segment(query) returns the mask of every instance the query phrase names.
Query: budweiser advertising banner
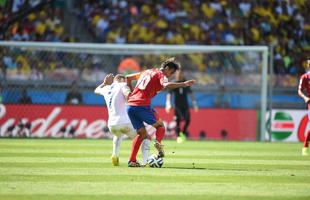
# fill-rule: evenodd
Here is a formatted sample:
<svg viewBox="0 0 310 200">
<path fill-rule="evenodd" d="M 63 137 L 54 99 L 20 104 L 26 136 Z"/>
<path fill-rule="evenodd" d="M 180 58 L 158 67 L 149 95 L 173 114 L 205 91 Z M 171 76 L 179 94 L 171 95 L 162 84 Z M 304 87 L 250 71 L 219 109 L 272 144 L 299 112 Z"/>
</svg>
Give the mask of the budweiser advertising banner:
<svg viewBox="0 0 310 200">
<path fill-rule="evenodd" d="M 89 138 L 98 138 L 111 137 L 107 128 L 107 122 L 108 114 L 105 106 L 71 106 L 65 105 L 61 106 L 53 105 L 0 105 L 0 121 L 1 131 L 0 133 L 2 137 L 53 137 L 57 138 L 64 137 Z M 191 122 L 189 130 L 191 139 L 217 139 L 240 140 L 256 140 L 257 122 L 257 114 L 256 110 L 219 109 L 201 109 L 196 113 L 191 111 Z M 166 138 L 175 138 L 175 133 L 174 129 L 176 124 L 174 118 L 173 112 L 167 114 L 163 108 L 155 108 L 164 122 L 167 129 L 166 134 Z M 148 127 L 148 131 L 152 134 L 155 130 Z"/>
<path fill-rule="evenodd" d="M 270 118 L 270 113 L 267 114 L 267 127 L 269 127 L 269 130 L 266 134 L 266 138 L 267 140 L 270 136 L 272 141 L 292 141 L 290 142 L 304 141 L 305 135 L 307 130 L 309 130 L 308 123 L 308 119 L 307 110 L 272 110 L 271 112 L 271 116 Z"/>
</svg>

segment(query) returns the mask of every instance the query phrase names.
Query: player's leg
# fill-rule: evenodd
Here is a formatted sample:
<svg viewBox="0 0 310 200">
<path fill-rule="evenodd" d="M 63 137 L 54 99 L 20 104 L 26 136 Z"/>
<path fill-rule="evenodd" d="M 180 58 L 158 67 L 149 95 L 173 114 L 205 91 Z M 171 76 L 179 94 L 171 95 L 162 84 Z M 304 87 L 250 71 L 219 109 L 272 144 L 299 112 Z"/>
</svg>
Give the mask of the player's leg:
<svg viewBox="0 0 310 200">
<path fill-rule="evenodd" d="M 164 157 L 163 145 L 162 146 L 161 142 L 165 134 L 165 128 L 162 121 L 159 118 L 156 111 L 149 106 L 140 106 L 139 118 L 144 122 L 148 124 L 153 126 L 156 130 L 155 135 L 156 137 L 154 146 L 158 151 L 160 156 L 163 157 Z M 141 131 L 144 131 L 146 137 L 146 130 L 143 123 L 142 122 L 143 128 Z M 134 124 L 132 125 L 136 128 Z"/>
<path fill-rule="evenodd" d="M 120 137 L 114 135 L 113 138 L 113 149 L 111 159 L 112 159 L 112 163 L 114 166 L 118 166 L 119 164 L 119 158 L 120 146 L 122 139 L 121 135 Z"/>
<path fill-rule="evenodd" d="M 188 129 L 190 122 L 190 113 L 189 109 L 184 109 L 184 113 L 183 111 L 184 114 L 183 114 L 185 122 L 183 128 L 182 132 L 184 133 L 187 138 L 188 136 Z"/>
<path fill-rule="evenodd" d="M 151 137 L 148 135 L 147 134 L 147 138 L 143 140 L 141 145 L 142 157 L 142 164 L 144 167 L 147 163 L 147 160 L 149 156 L 150 144 Z M 127 127 L 128 127 L 128 131 L 124 132 L 124 134 L 126 134 L 130 139 L 134 139 L 136 137 L 136 133 L 132 125 L 130 124 L 128 124 Z"/>
<path fill-rule="evenodd" d="M 158 156 L 162 157 L 166 156 L 165 155 L 162 143 L 161 142 L 164 137 L 165 133 L 165 128 L 163 123 L 160 119 L 157 113 L 154 109 L 152 109 L 153 115 L 156 121 L 155 123 L 151 124 L 156 130 L 155 134 L 155 138 L 156 137 L 154 146 L 158 151 Z M 146 122 L 149 124 L 151 123 Z"/>
<path fill-rule="evenodd" d="M 136 157 L 137 157 L 138 152 L 143 141 L 146 137 L 146 130 L 143 126 L 142 128 L 138 129 L 136 137 L 133 139 L 132 144 L 132 148 L 128 164 L 129 167 L 139 167 L 140 165 L 137 161 Z"/>
<path fill-rule="evenodd" d="M 156 122 L 156 123 L 152 125 L 155 129 L 156 127 L 156 139 L 154 145 L 154 146 L 157 150 L 158 152 L 158 156 L 163 157 L 165 156 L 164 150 L 163 147 L 164 147 L 161 142 L 165 134 L 165 127 L 161 123 L 163 122 L 160 121 Z"/>
<path fill-rule="evenodd" d="M 143 140 L 141 148 L 142 152 L 142 166 L 144 166 L 148 163 L 147 162 L 149 156 L 150 146 L 150 141 L 151 141 L 150 137 L 147 137 L 147 138 Z"/>
<path fill-rule="evenodd" d="M 129 167 L 138 167 L 141 165 L 137 162 L 136 157 L 142 142 L 146 137 L 147 136 L 145 126 L 144 128 L 143 119 L 143 108 L 142 110 L 140 106 L 128 106 L 127 111 L 129 117 L 133 126 L 137 131 L 137 135 L 135 137 L 132 142 L 132 148 L 128 164 Z"/>
<path fill-rule="evenodd" d="M 307 156 L 309 154 L 308 151 L 309 144 L 310 138 L 310 130 L 309 130 L 306 135 L 304 142 L 304 144 L 302 150 L 302 154 L 303 156 Z M 308 110 L 308 124 L 310 121 L 310 110 Z"/>
<path fill-rule="evenodd" d="M 112 147 L 112 155 L 111 157 L 112 163 L 114 166 L 118 166 L 119 164 L 119 157 L 120 147 L 122 139 L 121 134 L 122 136 L 120 129 L 121 128 L 116 125 L 114 126 L 110 126 L 109 129 L 112 134 L 113 134 Z"/>
<path fill-rule="evenodd" d="M 122 137 L 120 135 L 119 137 L 114 135 L 113 138 L 113 150 L 112 155 L 119 157 L 120 147 L 122 141 Z"/>
<path fill-rule="evenodd" d="M 309 130 L 306 135 L 304 142 L 303 149 L 302 150 L 302 154 L 303 156 L 307 156 L 309 154 L 308 151 L 309 144 L 310 138 L 310 130 Z"/>
<path fill-rule="evenodd" d="M 179 134 L 181 130 L 180 126 L 181 122 L 181 116 L 179 111 L 176 107 L 175 111 L 176 123 L 175 131 L 178 138 L 180 135 L 181 134 Z"/>
<path fill-rule="evenodd" d="M 183 118 L 184 118 L 183 115 L 182 110 L 178 108 L 175 109 L 176 123 L 176 128 L 175 130 L 177 134 L 177 143 L 181 143 L 186 140 L 186 137 L 184 132 L 180 130 L 182 129 L 181 128 L 180 126 L 182 125 L 180 125 Z"/>
</svg>

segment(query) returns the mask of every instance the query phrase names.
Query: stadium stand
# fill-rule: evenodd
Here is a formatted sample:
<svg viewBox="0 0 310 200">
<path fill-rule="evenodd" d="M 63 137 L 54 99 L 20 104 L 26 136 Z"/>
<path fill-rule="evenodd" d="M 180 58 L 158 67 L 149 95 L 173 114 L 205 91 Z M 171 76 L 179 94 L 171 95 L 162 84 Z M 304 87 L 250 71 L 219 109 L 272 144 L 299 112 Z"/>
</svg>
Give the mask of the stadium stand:
<svg viewBox="0 0 310 200">
<path fill-rule="evenodd" d="M 196 0 L 192 2 L 186 1 L 167 0 L 162 2 L 152 1 L 142 1 L 138 0 L 132 1 L 93 1 L 83 1 L 77 5 L 80 9 L 80 13 L 99 42 L 118 43 L 187 44 L 224 45 L 275 45 L 274 73 L 281 75 L 286 74 L 295 76 L 304 72 L 301 61 L 310 49 L 309 39 L 310 35 L 310 22 L 309 12 L 310 2 L 305 0 L 290 1 L 282 0 L 242 0 L 238 1 L 226 0 L 210 0 L 206 1 Z M 284 81 L 278 84 L 285 86 L 296 86 L 296 79 L 284 78 Z"/>
<path fill-rule="evenodd" d="M 296 86 L 296 76 L 304 72 L 301 61 L 305 56 L 306 52 L 310 50 L 309 37 L 310 22 L 307 10 L 310 6 L 310 2 L 302 0 L 294 1 L 282 1 L 277 0 L 269 1 L 252 1 L 242 0 L 237 3 L 227 0 L 216 1 L 212 0 L 206 1 L 195 0 L 192 5 L 187 1 L 166 0 L 164 4 L 154 1 L 123 1 L 75 1 L 76 6 L 79 10 L 77 17 L 84 19 L 91 33 L 96 37 L 97 42 L 116 43 L 177 44 L 233 45 L 265 45 L 276 44 L 274 50 L 274 71 L 277 76 L 275 83 L 278 86 Z M 63 17 L 63 8 L 54 9 L 47 7 L 28 13 L 21 23 L 15 23 L 11 25 L 6 34 L 5 39 L 16 41 L 75 41 L 74 37 L 64 34 Z M 18 12 L 18 7 L 13 0 L 12 11 Z M 1 19 L 9 18 L 10 14 L 4 14 Z M 209 69 L 214 69 L 212 63 L 208 63 Z M 205 66 L 197 67 L 206 70 Z"/>
<path fill-rule="evenodd" d="M 274 49 L 274 71 L 273 86 L 280 87 L 276 92 L 280 95 L 287 93 L 287 89 L 296 88 L 298 77 L 304 70 L 302 61 L 310 49 L 310 19 L 309 15 L 310 1 L 304 0 L 287 1 L 283 0 L 241 0 L 237 2 L 230 0 L 185 1 L 169 0 L 159 1 L 125 0 L 115 1 L 97 0 L 71 1 L 72 7 L 60 6 L 66 1 L 26 1 L 22 4 L 14 1 L 0 1 L 0 18 L 2 34 L 0 37 L 4 40 L 21 41 L 80 42 L 89 42 L 76 37 L 75 32 L 69 35 L 65 23 L 67 19 L 64 14 L 69 10 L 76 14 L 77 21 L 81 20 L 87 25 L 87 29 L 96 42 L 126 44 L 176 44 L 229 45 L 273 45 Z M 1 50 L 1 78 L 8 80 L 22 81 L 31 80 L 62 81 L 64 88 L 68 88 L 72 81 L 80 79 L 82 83 L 94 83 L 102 80 L 106 72 L 98 69 L 98 59 L 94 56 L 83 54 L 72 54 L 68 60 L 61 59 L 62 54 L 48 54 L 43 62 L 35 59 L 37 55 L 29 57 Z M 232 108 L 239 94 L 234 94 L 229 87 L 235 84 L 254 84 L 259 80 L 256 76 L 236 78 L 229 75 L 230 71 L 224 68 L 224 61 L 214 62 L 197 56 L 188 58 L 195 61 L 195 65 L 188 66 L 187 70 L 193 72 L 193 76 L 203 85 L 216 83 L 216 76 L 210 76 L 209 73 L 227 73 L 227 91 L 231 92 Z M 63 103 L 65 91 L 54 91 L 59 93 L 60 98 L 51 98 L 45 101 L 40 97 L 45 91 L 38 89 L 27 92 L 32 96 L 33 102 L 44 103 Z M 84 100 L 86 104 L 97 104 L 96 97 L 90 97 L 85 86 Z M 3 100 L 10 103 L 13 98 L 7 98 L 12 91 L 5 91 Z M 83 66 L 76 61 L 75 57 L 85 57 L 85 62 Z M 149 58 L 140 66 L 149 66 L 148 63 L 155 63 Z M 237 67 L 242 60 L 235 55 L 234 59 Z M 205 106 L 213 106 L 214 99 L 209 99 Z M 157 105 L 163 105 L 159 99 Z M 54 93 L 49 96 L 59 96 Z M 207 75 L 201 76 L 202 72 Z"/>
</svg>

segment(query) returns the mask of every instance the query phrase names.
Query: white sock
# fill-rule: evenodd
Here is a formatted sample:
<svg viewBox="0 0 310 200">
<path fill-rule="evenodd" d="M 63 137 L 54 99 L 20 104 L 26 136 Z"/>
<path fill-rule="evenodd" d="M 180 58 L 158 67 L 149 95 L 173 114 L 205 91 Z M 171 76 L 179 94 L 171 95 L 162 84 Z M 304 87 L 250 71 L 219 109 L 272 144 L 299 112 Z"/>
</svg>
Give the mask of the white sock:
<svg viewBox="0 0 310 200">
<path fill-rule="evenodd" d="M 143 158 L 142 165 L 143 165 L 147 164 L 147 160 L 149 156 L 150 146 L 150 140 L 148 139 L 144 139 L 142 143 L 142 148 L 141 146 L 142 154 L 142 160 Z"/>
<path fill-rule="evenodd" d="M 112 156 L 116 156 L 119 157 L 120 147 L 122 139 L 121 135 L 120 137 L 118 137 L 114 135 L 113 138 L 113 147 Z"/>
</svg>

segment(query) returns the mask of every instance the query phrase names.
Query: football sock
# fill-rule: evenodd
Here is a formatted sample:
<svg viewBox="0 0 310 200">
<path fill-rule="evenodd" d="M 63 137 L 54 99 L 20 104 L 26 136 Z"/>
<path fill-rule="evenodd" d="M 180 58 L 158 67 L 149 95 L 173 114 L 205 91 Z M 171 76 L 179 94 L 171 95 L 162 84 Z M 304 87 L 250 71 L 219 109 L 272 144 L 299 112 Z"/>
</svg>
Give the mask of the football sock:
<svg viewBox="0 0 310 200">
<path fill-rule="evenodd" d="M 189 126 L 190 122 L 190 119 L 186 119 L 185 122 L 183 129 L 183 134 L 184 132 L 185 136 L 189 136 L 187 134 L 187 130 Z"/>
<path fill-rule="evenodd" d="M 120 147 L 120 146 L 122 139 L 121 137 L 113 136 L 113 148 L 112 155 L 119 157 Z"/>
<path fill-rule="evenodd" d="M 165 134 L 165 128 L 164 128 L 160 126 L 161 127 L 156 128 L 156 139 L 160 144 L 161 142 L 161 141 L 163 138 Z"/>
<path fill-rule="evenodd" d="M 133 139 L 132 144 L 132 149 L 131 154 L 129 160 L 130 161 L 136 162 L 137 153 L 138 153 L 140 147 L 143 140 L 143 138 L 139 135 L 138 135 Z"/>
<path fill-rule="evenodd" d="M 181 130 L 180 125 L 180 120 L 177 119 L 176 122 L 176 126 L 175 131 L 177 135 L 177 136 L 181 136 L 179 134 Z"/>
<path fill-rule="evenodd" d="M 304 147 L 308 148 L 310 137 L 310 130 L 309 132 L 308 130 L 307 135 L 304 141 Z"/>
<path fill-rule="evenodd" d="M 148 139 L 144 139 L 142 143 L 142 148 L 141 146 L 142 150 L 142 155 L 143 163 L 142 163 L 143 165 L 147 164 L 147 160 L 149 155 L 150 145 L 150 140 Z"/>
</svg>

